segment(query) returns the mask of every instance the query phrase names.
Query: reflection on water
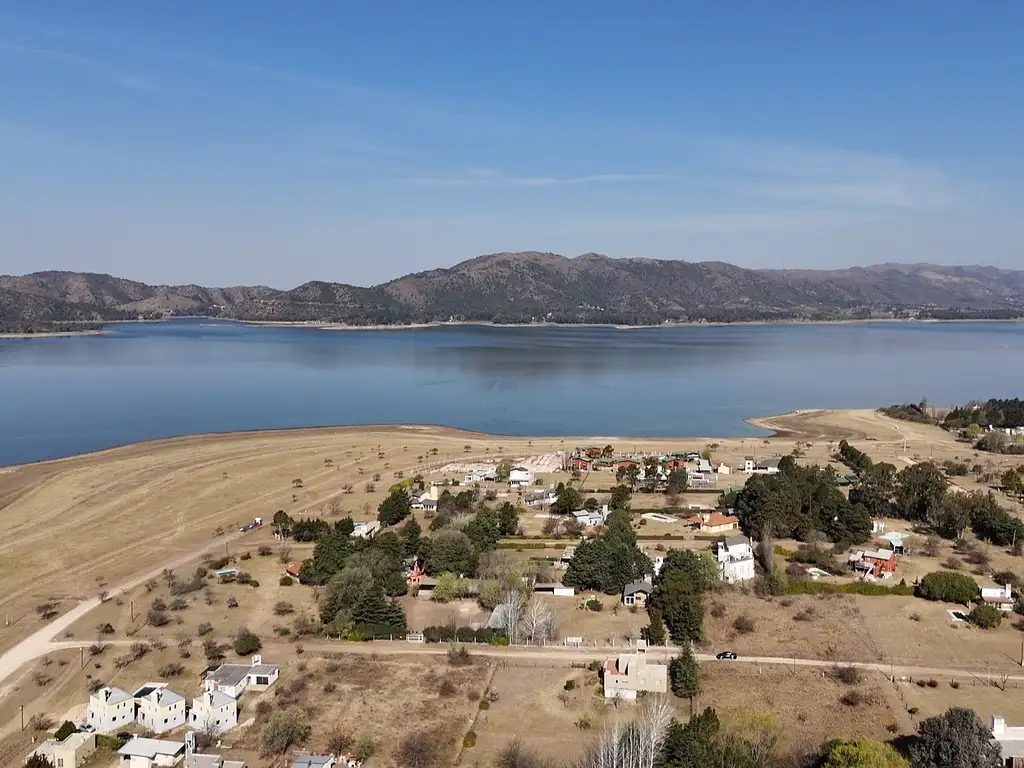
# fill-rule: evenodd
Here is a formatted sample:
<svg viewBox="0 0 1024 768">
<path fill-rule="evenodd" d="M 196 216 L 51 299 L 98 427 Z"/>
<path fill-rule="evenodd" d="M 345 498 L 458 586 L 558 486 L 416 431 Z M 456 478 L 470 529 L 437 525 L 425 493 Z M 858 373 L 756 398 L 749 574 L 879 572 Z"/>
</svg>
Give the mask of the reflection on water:
<svg viewBox="0 0 1024 768">
<path fill-rule="evenodd" d="M 329 424 L 426 422 L 508 434 L 696 435 L 715 436 L 757 433 L 743 418 L 807 407 L 869 407 L 926 396 L 937 405 L 983 397 L 1020 395 L 1013 387 L 1024 372 L 1024 326 L 1015 323 L 810 325 L 702 327 L 619 330 L 610 328 L 497 328 L 466 326 L 400 331 L 330 331 L 306 328 L 255 327 L 205 321 L 177 321 L 172 323 L 116 325 L 105 335 L 33 340 L 0 340 L 0 464 L 50 458 L 139 440 L 184 433 Z"/>
</svg>

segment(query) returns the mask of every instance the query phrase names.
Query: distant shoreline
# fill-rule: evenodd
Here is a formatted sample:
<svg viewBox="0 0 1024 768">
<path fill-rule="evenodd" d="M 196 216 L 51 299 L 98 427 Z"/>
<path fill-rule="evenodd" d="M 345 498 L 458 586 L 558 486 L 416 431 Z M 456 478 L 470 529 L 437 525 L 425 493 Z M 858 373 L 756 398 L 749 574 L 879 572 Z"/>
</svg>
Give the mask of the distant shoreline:
<svg viewBox="0 0 1024 768">
<path fill-rule="evenodd" d="M 0 340 L 17 339 L 35 339 L 52 338 L 71 337 L 95 335 L 101 335 L 107 333 L 107 331 L 91 329 L 92 330 L 76 331 L 50 332 L 28 333 L 0 333 Z"/>
</svg>

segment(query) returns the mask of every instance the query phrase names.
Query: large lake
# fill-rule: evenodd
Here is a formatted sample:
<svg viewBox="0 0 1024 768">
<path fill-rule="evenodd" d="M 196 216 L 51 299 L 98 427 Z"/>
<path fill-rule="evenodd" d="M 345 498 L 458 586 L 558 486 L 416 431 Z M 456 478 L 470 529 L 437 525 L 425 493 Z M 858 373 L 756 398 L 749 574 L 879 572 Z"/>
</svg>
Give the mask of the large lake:
<svg viewBox="0 0 1024 768">
<path fill-rule="evenodd" d="M 514 435 L 719 436 L 758 434 L 743 418 L 815 407 L 867 407 L 928 397 L 933 404 L 953 404 L 976 398 L 1020 396 L 1024 372 L 1024 323 L 897 323 L 659 328 L 655 329 L 450 327 L 412 330 L 360 331 L 259 327 L 187 319 L 168 323 L 112 325 L 104 335 L 0 341 L 0 465 L 59 457 L 147 439 L 192 433 L 322 425 L 393 423 L 433 423 Z"/>
</svg>

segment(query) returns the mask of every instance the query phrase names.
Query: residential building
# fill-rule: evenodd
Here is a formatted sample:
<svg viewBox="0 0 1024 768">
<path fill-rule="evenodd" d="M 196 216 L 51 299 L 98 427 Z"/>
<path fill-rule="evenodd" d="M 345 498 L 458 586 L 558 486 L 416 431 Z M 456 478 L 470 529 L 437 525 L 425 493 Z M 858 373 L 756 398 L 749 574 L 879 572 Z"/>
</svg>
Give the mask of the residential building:
<svg viewBox="0 0 1024 768">
<path fill-rule="evenodd" d="M 233 698 L 237 699 L 242 692 L 248 688 L 256 690 L 265 690 L 276 682 L 279 676 L 279 667 L 275 665 L 268 665 L 262 664 L 261 655 L 255 655 L 250 665 L 238 664 L 224 664 L 207 674 L 204 680 L 204 690 L 208 692 L 213 691 L 221 691 Z"/>
<path fill-rule="evenodd" d="M 644 653 L 632 653 L 605 660 L 603 670 L 603 686 L 606 699 L 614 699 L 635 700 L 640 690 L 656 693 L 664 693 L 668 691 L 667 677 L 667 665 L 648 663 Z"/>
<path fill-rule="evenodd" d="M 699 513 L 685 520 L 688 524 L 696 528 L 697 532 L 705 534 L 721 534 L 739 530 L 739 519 L 731 515 L 727 515 L 717 511 Z"/>
<path fill-rule="evenodd" d="M 91 694 L 87 709 L 87 723 L 98 733 L 107 733 L 123 727 L 135 721 L 135 703 L 133 695 L 117 687 L 104 687 Z"/>
<path fill-rule="evenodd" d="M 1024 727 L 1018 726 L 1008 727 L 1005 722 L 1005 718 L 1001 715 L 993 715 L 992 720 L 992 726 L 993 742 L 999 746 L 1004 765 L 1010 768 L 1024 768 Z"/>
<path fill-rule="evenodd" d="M 623 605 L 628 606 L 645 607 L 648 599 L 653 589 L 651 582 L 643 580 L 641 581 L 636 581 L 626 584 L 623 588 L 621 599 Z"/>
<path fill-rule="evenodd" d="M 227 731 L 237 726 L 238 722 L 238 709 L 237 700 L 220 690 L 204 692 L 192 700 L 189 715 L 189 725 L 193 728 L 217 734 Z"/>
<path fill-rule="evenodd" d="M 167 688 L 165 684 L 148 683 L 133 694 L 135 702 L 135 719 L 138 724 L 156 733 L 164 733 L 185 725 L 186 718 L 184 697 Z"/>
<path fill-rule="evenodd" d="M 90 757 L 97 747 L 96 733 L 88 733 L 78 732 L 70 735 L 62 741 L 47 739 L 26 756 L 25 760 L 37 755 L 44 757 L 56 768 L 78 768 Z"/>
<path fill-rule="evenodd" d="M 582 527 L 596 527 L 604 524 L 608 515 L 608 508 L 606 504 L 601 510 L 589 511 L 584 509 L 571 511 L 570 513 Z"/>
<path fill-rule="evenodd" d="M 756 467 L 755 459 L 751 456 L 744 457 L 743 472 L 749 474 L 753 473 Z"/>
<path fill-rule="evenodd" d="M 425 570 L 420 562 L 418 556 L 414 556 L 405 560 L 406 572 L 406 582 L 408 586 L 418 585 L 426 574 Z"/>
<path fill-rule="evenodd" d="M 727 583 L 736 583 L 755 579 L 755 568 L 753 551 L 750 540 L 743 535 L 729 537 L 717 543 L 715 553 L 719 568 L 719 578 Z"/>
<path fill-rule="evenodd" d="M 296 579 L 300 577 L 302 563 L 297 561 L 289 563 L 285 568 L 286 575 L 290 576 Z"/>
<path fill-rule="evenodd" d="M 475 483 L 487 481 L 493 481 L 497 479 L 496 470 L 492 468 L 490 469 L 477 469 L 470 472 L 465 475 L 464 480 L 464 485 L 471 485 Z"/>
<path fill-rule="evenodd" d="M 522 467 L 515 467 L 510 471 L 508 481 L 509 487 L 518 488 L 531 485 L 534 481 L 534 475 L 529 469 Z"/>
<path fill-rule="evenodd" d="M 589 471 L 591 467 L 591 460 L 583 457 L 573 457 L 570 461 L 569 469 L 583 472 Z"/>
<path fill-rule="evenodd" d="M 556 501 L 557 495 L 552 488 L 547 490 L 525 494 L 523 502 L 526 507 L 540 507 L 552 504 Z"/>
<path fill-rule="evenodd" d="M 773 457 L 757 462 L 757 463 L 753 471 L 756 474 L 774 474 L 779 472 L 779 465 L 782 457 Z"/>
<path fill-rule="evenodd" d="M 124 768 L 153 768 L 174 766 L 183 759 L 185 751 L 185 741 L 172 741 L 138 737 L 134 737 L 117 751 L 120 758 L 120 765 Z"/>
<path fill-rule="evenodd" d="M 336 764 L 336 758 L 332 755 L 314 755 L 309 754 L 296 757 L 290 764 L 290 768 L 333 768 Z"/>
<path fill-rule="evenodd" d="M 715 470 L 717 474 L 724 475 L 728 475 L 731 473 L 731 469 L 728 465 L 724 463 L 720 463 Z"/>
<path fill-rule="evenodd" d="M 196 731 L 188 731 L 185 735 L 185 753 L 184 768 L 247 768 L 246 762 L 242 761 L 225 760 L 220 754 L 196 754 Z"/>
<path fill-rule="evenodd" d="M 1009 583 L 1002 587 L 986 588 L 982 588 L 980 601 L 985 604 L 994 606 L 999 610 L 1005 612 L 1009 612 L 1013 610 L 1015 604 L 1015 600 L 1012 594 L 1012 588 Z"/>
<path fill-rule="evenodd" d="M 896 556 L 893 550 L 879 549 L 872 551 L 858 551 L 849 556 L 848 561 L 851 567 L 865 580 L 871 580 L 879 578 L 890 578 L 896 569 Z"/>
</svg>

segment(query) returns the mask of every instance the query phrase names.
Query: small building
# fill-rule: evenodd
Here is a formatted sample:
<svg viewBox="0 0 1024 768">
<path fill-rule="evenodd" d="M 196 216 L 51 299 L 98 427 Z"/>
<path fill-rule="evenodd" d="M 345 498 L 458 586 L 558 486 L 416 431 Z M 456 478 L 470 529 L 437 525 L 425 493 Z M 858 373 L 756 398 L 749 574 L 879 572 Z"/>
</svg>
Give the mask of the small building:
<svg viewBox="0 0 1024 768">
<path fill-rule="evenodd" d="M 628 583 L 623 587 L 621 599 L 623 605 L 628 606 L 645 607 L 648 599 L 653 589 L 651 582 L 643 580 Z"/>
<path fill-rule="evenodd" d="M 159 766 L 167 767 L 174 766 L 183 759 L 185 751 L 185 742 L 138 737 L 134 737 L 117 751 L 120 758 L 120 765 L 126 768 L 155 768 Z"/>
<path fill-rule="evenodd" d="M 51 739 L 44 741 L 25 757 L 26 761 L 36 755 L 44 757 L 56 768 L 78 768 L 89 758 L 96 749 L 97 741 L 95 733 L 76 732 L 68 736 L 62 741 Z"/>
<path fill-rule="evenodd" d="M 557 499 L 557 495 L 552 488 L 543 491 L 525 494 L 523 502 L 525 506 L 531 508 L 547 506 L 554 503 Z"/>
<path fill-rule="evenodd" d="M 297 579 L 299 578 L 301 572 L 302 562 L 291 562 L 285 567 L 285 571 L 286 575 L 290 576 Z"/>
<path fill-rule="evenodd" d="M 879 578 L 890 578 L 896 569 L 896 554 L 891 550 L 880 549 L 872 551 L 859 551 L 851 554 L 848 560 L 850 566 L 866 580 L 871 580 Z"/>
<path fill-rule="evenodd" d="M 747 474 L 753 473 L 756 467 L 755 459 L 751 456 L 744 457 L 743 472 Z"/>
<path fill-rule="evenodd" d="M 279 678 L 279 666 L 262 664 L 261 655 L 255 655 L 250 665 L 238 664 L 224 664 L 209 672 L 204 679 L 204 692 L 221 691 L 233 698 L 237 699 L 242 692 L 249 688 L 256 690 L 266 690 Z"/>
<path fill-rule="evenodd" d="M 635 653 L 622 655 L 605 661 L 603 668 L 603 686 L 606 699 L 636 700 L 638 692 L 666 693 L 668 689 L 667 680 L 667 665 L 648 663 L 645 653 Z"/>
<path fill-rule="evenodd" d="M 96 733 L 107 733 L 123 727 L 135 721 L 135 704 L 134 697 L 128 692 L 116 687 L 103 687 L 91 695 L 87 707 L 87 724 L 93 728 Z"/>
<path fill-rule="evenodd" d="M 602 510 L 593 511 L 593 512 L 583 509 L 570 511 L 570 513 L 581 526 L 586 527 L 596 527 L 604 524 L 607 518 L 608 512 L 607 506 L 603 506 Z"/>
<path fill-rule="evenodd" d="M 189 726 L 198 730 L 205 731 L 215 734 L 221 734 L 237 726 L 238 722 L 238 707 L 237 700 L 222 691 L 206 691 L 192 700 L 189 715 Z"/>
<path fill-rule="evenodd" d="M 779 466 L 781 461 L 781 457 L 773 457 L 757 462 L 757 463 L 753 471 L 757 474 L 775 474 L 779 472 Z"/>
<path fill-rule="evenodd" d="M 185 697 L 167 688 L 165 684 L 148 683 L 133 694 L 136 704 L 135 719 L 138 724 L 156 733 L 165 733 L 186 724 Z"/>
<path fill-rule="evenodd" d="M 731 515 L 727 515 L 714 510 L 711 514 L 695 516 L 698 521 L 696 526 L 699 533 L 712 534 L 722 534 L 738 530 L 739 526 L 739 518 Z"/>
<path fill-rule="evenodd" d="M 1005 718 L 1001 715 L 993 715 L 991 728 L 993 737 L 992 742 L 999 746 L 1003 764 L 1009 768 L 1024 768 L 1024 727 L 1018 726 L 1008 727 L 1005 722 Z"/>
<path fill-rule="evenodd" d="M 1009 583 L 1002 587 L 986 588 L 981 588 L 980 602 L 994 607 L 1003 612 L 1009 612 L 1013 610 L 1015 604 L 1015 600 L 1012 594 L 1012 588 Z"/>
<path fill-rule="evenodd" d="M 376 520 L 355 523 L 352 536 L 359 538 L 370 539 L 381 529 L 381 523 Z"/>
<path fill-rule="evenodd" d="M 336 764 L 336 758 L 332 755 L 319 755 L 305 754 L 297 757 L 290 763 L 290 768 L 333 768 Z"/>
<path fill-rule="evenodd" d="M 573 457 L 570 461 L 570 470 L 585 472 L 591 470 L 591 460 L 584 457 Z"/>
<path fill-rule="evenodd" d="M 418 556 L 414 556 L 405 561 L 406 569 L 405 577 L 407 586 L 419 585 L 422 580 L 425 576 L 426 572 L 421 563 Z"/>
<path fill-rule="evenodd" d="M 696 468 L 698 472 L 703 473 L 713 473 L 714 469 L 709 459 L 699 458 L 696 463 L 697 464 Z"/>
<path fill-rule="evenodd" d="M 716 544 L 716 559 L 718 563 L 720 580 L 730 584 L 751 580 L 755 578 L 755 567 L 753 551 L 750 540 L 745 536 L 740 535 L 726 538 Z"/>
<path fill-rule="evenodd" d="M 508 481 L 509 487 L 518 488 L 531 485 L 534 481 L 534 475 L 529 469 L 522 467 L 515 467 L 510 471 Z"/>
<path fill-rule="evenodd" d="M 720 463 L 715 470 L 717 474 L 722 475 L 728 475 L 731 473 L 731 469 L 728 465 L 724 463 Z"/>
</svg>

